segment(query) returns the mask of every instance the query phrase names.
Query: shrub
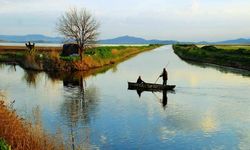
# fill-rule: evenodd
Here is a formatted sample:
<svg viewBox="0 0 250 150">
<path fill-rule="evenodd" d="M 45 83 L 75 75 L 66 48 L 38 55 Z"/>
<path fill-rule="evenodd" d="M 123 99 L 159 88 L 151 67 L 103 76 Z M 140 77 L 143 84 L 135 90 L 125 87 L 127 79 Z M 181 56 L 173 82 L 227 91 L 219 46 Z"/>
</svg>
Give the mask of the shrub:
<svg viewBox="0 0 250 150">
<path fill-rule="evenodd" d="M 22 119 L 13 111 L 12 111 L 5 105 L 3 101 L 0 100 L 0 137 L 4 138 L 7 143 L 11 146 L 11 148 L 19 150 L 46 150 L 59 150 L 64 149 L 64 147 L 54 136 L 50 136 L 46 134 L 44 130 L 43 130 L 37 126 L 33 126 Z M 4 147 L 6 147 L 6 143 L 2 140 L 0 140 L 0 145 Z"/>
<path fill-rule="evenodd" d="M 200 49 L 213 52 L 216 52 L 220 49 L 218 49 L 214 46 L 208 45 L 210 46 L 204 46 Z"/>
</svg>

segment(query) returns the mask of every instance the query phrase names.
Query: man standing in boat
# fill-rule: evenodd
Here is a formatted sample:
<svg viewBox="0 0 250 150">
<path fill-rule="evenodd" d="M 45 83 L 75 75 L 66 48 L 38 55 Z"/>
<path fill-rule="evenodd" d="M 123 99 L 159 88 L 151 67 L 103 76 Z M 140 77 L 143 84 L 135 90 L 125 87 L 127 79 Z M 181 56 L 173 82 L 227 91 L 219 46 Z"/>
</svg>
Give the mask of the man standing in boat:
<svg viewBox="0 0 250 150">
<path fill-rule="evenodd" d="M 165 68 L 164 67 L 162 74 L 158 77 L 162 77 L 163 79 L 163 85 L 167 85 L 168 75 L 168 74 Z"/>
</svg>

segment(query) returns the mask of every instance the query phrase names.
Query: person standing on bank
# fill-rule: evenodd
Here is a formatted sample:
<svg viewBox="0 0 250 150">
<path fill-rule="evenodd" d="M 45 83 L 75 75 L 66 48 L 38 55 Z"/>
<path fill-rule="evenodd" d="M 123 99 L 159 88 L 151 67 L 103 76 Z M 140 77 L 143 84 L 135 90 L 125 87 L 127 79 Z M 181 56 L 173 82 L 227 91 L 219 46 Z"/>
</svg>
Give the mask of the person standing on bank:
<svg viewBox="0 0 250 150">
<path fill-rule="evenodd" d="M 158 77 L 162 77 L 163 79 L 163 85 L 167 85 L 168 75 L 168 74 L 165 68 L 164 67 L 162 74 Z"/>
</svg>

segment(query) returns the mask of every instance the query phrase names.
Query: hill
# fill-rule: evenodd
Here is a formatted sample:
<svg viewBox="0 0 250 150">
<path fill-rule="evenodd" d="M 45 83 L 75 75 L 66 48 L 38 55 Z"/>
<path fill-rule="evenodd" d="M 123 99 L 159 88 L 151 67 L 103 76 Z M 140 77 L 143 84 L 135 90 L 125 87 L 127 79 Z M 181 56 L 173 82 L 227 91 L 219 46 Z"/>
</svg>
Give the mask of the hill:
<svg viewBox="0 0 250 150">
<path fill-rule="evenodd" d="M 238 38 L 240 39 L 229 40 L 225 41 L 215 42 L 215 44 L 250 44 L 250 39 Z"/>
<path fill-rule="evenodd" d="M 122 37 L 113 38 L 115 39 L 110 39 L 102 40 L 98 41 L 98 43 L 103 44 L 173 44 L 177 43 L 177 41 L 173 41 L 171 39 L 170 41 L 166 40 L 155 40 L 157 39 L 152 40 L 148 40 L 141 38 L 130 36 L 120 36 Z"/>
<path fill-rule="evenodd" d="M 39 34 L 31 34 L 27 35 L 0 35 L 0 40 L 5 41 L 17 43 L 24 43 L 28 41 L 39 43 L 61 43 L 63 40 L 63 38 L 59 37 L 51 37 Z"/>
<path fill-rule="evenodd" d="M 128 36 L 123 36 L 111 39 L 107 39 L 101 40 L 98 41 L 99 44 L 174 44 L 178 43 L 197 44 L 203 44 L 207 45 L 212 44 L 250 44 L 250 39 L 246 39 L 242 38 L 232 40 L 228 40 L 216 42 L 209 42 L 205 41 L 197 42 L 189 42 L 191 41 L 185 42 L 181 41 L 169 40 L 159 40 L 155 39 L 151 40 L 147 40 L 143 38 L 130 36 L 126 35 Z M 52 37 L 39 34 L 31 34 L 27 35 L 0 35 L 0 42 L 4 42 L 23 43 L 29 41 L 37 43 L 61 43 L 65 40 L 61 37 Z"/>
</svg>

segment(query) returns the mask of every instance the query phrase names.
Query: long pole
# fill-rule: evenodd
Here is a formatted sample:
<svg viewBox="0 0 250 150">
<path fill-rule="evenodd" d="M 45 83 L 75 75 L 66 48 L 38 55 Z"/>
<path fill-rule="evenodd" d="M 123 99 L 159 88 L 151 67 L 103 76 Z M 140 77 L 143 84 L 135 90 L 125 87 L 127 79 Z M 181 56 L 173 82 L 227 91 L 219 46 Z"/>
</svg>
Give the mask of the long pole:
<svg viewBox="0 0 250 150">
<path fill-rule="evenodd" d="M 155 82 L 156 83 L 159 79 L 160 78 L 159 76 Z"/>
<path fill-rule="evenodd" d="M 169 64 L 170 63 L 169 61 L 165 67 L 166 68 Z"/>
</svg>

